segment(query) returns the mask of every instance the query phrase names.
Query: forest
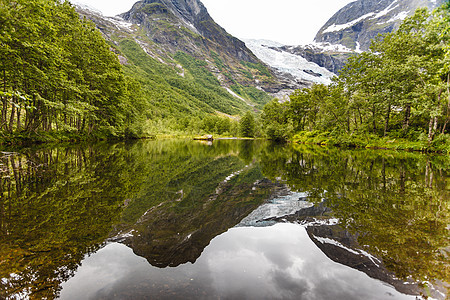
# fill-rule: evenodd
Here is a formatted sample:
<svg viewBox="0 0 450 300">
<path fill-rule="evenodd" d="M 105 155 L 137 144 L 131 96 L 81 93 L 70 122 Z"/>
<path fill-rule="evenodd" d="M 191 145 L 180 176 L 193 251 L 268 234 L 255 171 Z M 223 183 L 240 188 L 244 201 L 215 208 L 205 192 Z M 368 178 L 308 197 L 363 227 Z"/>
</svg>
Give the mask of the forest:
<svg viewBox="0 0 450 300">
<path fill-rule="evenodd" d="M 46 0 L 0 0 L 0 99 L 1 103 L 0 142 L 14 144 L 68 140 L 89 140 L 152 137 L 158 134 L 192 135 L 212 132 L 217 134 L 240 135 L 237 119 L 252 107 L 235 98 L 220 86 L 220 82 L 205 67 L 205 62 L 180 52 L 173 56 L 173 62 L 185 68 L 181 77 L 179 71 L 148 56 L 134 40 L 124 39 L 117 43 L 106 40 L 92 22 L 79 16 L 69 1 Z M 236 84 L 230 88 L 241 94 L 246 94 L 260 110 L 270 99 L 268 95 L 257 89 Z M 268 72 L 261 66 L 251 66 L 257 72 Z M 124 56 L 129 60 L 124 65 L 119 62 L 119 56 Z"/>
<path fill-rule="evenodd" d="M 69 2 L 33 0 L 22 0 L 16 1 L 0 0 L 0 27 L 2 31 L 0 38 L 0 74 L 1 120 L 0 129 L 4 139 L 11 136 L 20 137 L 42 135 L 48 132 L 62 132 L 76 136 L 84 135 L 111 136 L 118 135 L 118 130 L 124 136 L 139 118 L 139 111 L 143 104 L 130 96 L 137 85 L 132 79 L 124 76 L 118 59 L 100 33 L 91 22 L 82 21 Z"/>
<path fill-rule="evenodd" d="M 158 135 L 185 135 L 212 134 L 226 136 L 259 137 L 273 140 L 360 147 L 389 148 L 446 152 L 450 150 L 449 124 L 450 116 L 450 3 L 446 4 L 432 12 L 422 8 L 405 20 L 397 31 L 379 37 L 373 41 L 370 51 L 354 55 L 330 86 L 317 84 L 305 89 L 295 91 L 286 102 L 273 99 L 258 89 L 235 84 L 229 88 L 238 94 L 247 96 L 255 105 L 250 106 L 228 93 L 213 74 L 207 70 L 204 62 L 185 53 L 177 52 L 172 61 L 181 66 L 184 73 L 181 77 L 178 69 L 165 65 L 148 56 L 135 41 L 128 39 L 115 43 L 106 40 L 92 22 L 80 17 L 70 3 L 53 0 L 0 0 L 0 99 L 1 103 L 0 142 L 9 143 L 95 139 L 116 139 L 150 137 Z M 266 74 L 265 66 L 251 65 L 255 72 Z M 129 59 L 124 65 L 118 61 L 121 54 Z"/>
<path fill-rule="evenodd" d="M 275 99 L 265 106 L 261 115 L 261 125 L 266 136 L 274 140 L 292 140 L 300 142 L 358 147 L 384 147 L 417 150 L 449 151 L 450 143 L 449 127 L 450 115 L 450 3 L 446 4 L 432 12 L 425 9 L 418 9 L 414 15 L 404 20 L 398 31 L 380 36 L 372 42 L 370 51 L 352 56 L 344 68 L 329 86 L 317 84 L 308 89 L 298 90 L 290 96 L 290 101 L 283 103 Z"/>
</svg>

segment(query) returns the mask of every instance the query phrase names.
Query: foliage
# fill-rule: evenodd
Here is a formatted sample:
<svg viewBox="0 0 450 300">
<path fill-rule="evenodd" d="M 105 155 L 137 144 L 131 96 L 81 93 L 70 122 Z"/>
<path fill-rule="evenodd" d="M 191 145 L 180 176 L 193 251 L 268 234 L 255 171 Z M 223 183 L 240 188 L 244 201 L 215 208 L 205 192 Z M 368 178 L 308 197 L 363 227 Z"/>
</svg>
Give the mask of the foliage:
<svg viewBox="0 0 450 300">
<path fill-rule="evenodd" d="M 293 190 L 308 193 L 308 200 L 320 203 L 326 199 L 326 205 L 333 209 L 335 217 L 339 218 L 342 226 L 358 236 L 359 244 L 368 252 L 382 259 L 384 265 L 399 278 L 405 279 L 411 276 L 415 280 L 422 281 L 448 280 L 447 264 L 448 250 L 448 232 L 447 227 L 450 217 L 449 213 L 448 166 L 450 162 L 448 156 L 428 156 L 416 153 L 387 151 L 353 150 L 294 144 L 294 148 L 281 147 L 277 145 L 262 152 L 260 159 L 263 174 L 272 180 L 281 180 L 289 185 Z"/>
<path fill-rule="evenodd" d="M 15 1 L 0 0 L 0 22 L 2 34 L 0 38 L 0 141 L 9 143 L 44 142 L 55 140 L 77 140 L 123 138 L 136 138 L 158 134 L 197 134 L 205 130 L 203 125 L 211 115 L 242 115 L 253 107 L 252 101 L 261 107 L 268 99 L 267 94 L 255 88 L 245 87 L 233 81 L 244 98 L 249 99 L 247 103 L 230 94 L 221 84 L 211 70 L 210 62 L 204 61 L 179 51 L 164 61 L 147 53 L 136 40 L 127 35 L 111 37 L 115 41 L 108 44 L 92 22 L 80 18 L 68 1 L 49 0 Z M 232 133 L 232 127 L 226 118 L 221 118 L 218 126 L 207 130 L 211 133 Z M 159 4 L 149 4 L 140 8 L 146 12 L 167 13 L 167 9 Z M 224 69 L 225 76 L 231 74 L 219 56 L 212 51 L 212 56 Z M 125 59 L 120 65 L 118 55 Z M 185 123 L 189 118 L 193 122 Z"/>
<path fill-rule="evenodd" d="M 280 103 L 278 99 L 274 98 L 272 101 L 265 105 L 262 113 L 260 117 L 262 125 L 264 129 L 265 136 L 271 140 L 280 141 L 286 141 L 291 138 L 293 130 L 289 112 L 289 103 Z"/>
<path fill-rule="evenodd" d="M 306 131 L 317 132 L 324 132 L 324 139 L 317 142 L 353 146 L 370 145 L 366 138 L 389 141 L 406 139 L 415 144 L 407 148 L 447 152 L 450 147 L 448 143 L 450 114 L 450 72 L 448 60 L 450 34 L 449 9 L 444 6 L 430 13 L 425 9 L 418 9 L 415 14 L 405 20 L 397 31 L 380 36 L 372 42 L 371 51 L 358 54 L 351 57 L 346 65 L 330 86 L 317 84 L 308 89 L 298 90 L 290 96 L 290 102 L 284 105 L 267 104 L 267 111 L 278 110 L 276 114 L 283 116 L 281 121 L 273 121 L 262 115 L 265 131 L 273 135 L 284 131 L 289 132 L 293 126 L 294 132 Z M 303 132 L 296 140 L 302 140 L 302 136 L 308 138 Z"/>
<path fill-rule="evenodd" d="M 320 202 L 325 197 L 337 216 L 353 232 L 358 232 L 361 246 L 365 244 L 368 252 L 382 258 L 386 266 L 402 277 L 412 274 L 416 278 L 431 280 L 445 276 L 448 214 L 448 174 L 449 156 L 430 156 L 407 152 L 351 151 L 339 149 L 298 145 L 291 147 L 259 140 L 227 141 L 219 140 L 210 145 L 184 140 L 133 141 L 116 144 L 75 145 L 21 149 L 21 154 L 4 151 L 0 157 L 0 260 L 0 298 L 11 299 L 19 296 L 33 299 L 56 298 L 63 282 L 72 277 L 84 256 L 98 250 L 110 237 L 128 238 L 136 254 L 146 256 L 154 265 L 165 266 L 194 261 L 212 238 L 233 226 L 270 196 L 272 190 L 281 186 L 278 182 L 287 183 L 292 190 L 308 192 L 309 200 Z"/>
<path fill-rule="evenodd" d="M 0 37 L 0 74 L 1 88 L 0 99 L 2 104 L 0 129 L 3 134 L 23 133 L 30 134 L 38 131 L 49 132 L 54 131 L 77 132 L 81 135 L 122 136 L 125 130 L 139 134 L 139 129 L 136 123 L 139 119 L 143 104 L 140 100 L 132 97 L 138 88 L 132 80 L 124 76 L 118 59 L 92 23 L 81 19 L 69 3 L 52 0 L 10 1 L 0 0 L 1 13 L 0 22 L 3 33 Z"/>
<path fill-rule="evenodd" d="M 244 137 L 250 137 L 250 138 L 255 136 L 255 128 L 256 126 L 254 117 L 252 113 L 248 112 L 241 118 L 241 119 L 239 123 L 239 131 L 241 136 Z"/>
<path fill-rule="evenodd" d="M 13 299 L 17 297 L 35 299 L 56 299 L 63 283 L 72 277 L 85 255 L 96 251 L 103 246 L 106 239 L 132 227 L 143 232 L 146 227 L 138 224 L 157 225 L 153 235 L 170 238 L 154 243 L 169 244 L 184 234 L 183 241 L 189 233 L 204 231 L 204 236 L 192 236 L 203 244 L 199 254 L 212 238 L 236 224 L 265 200 L 273 185 L 252 186 L 263 178 L 258 165 L 251 165 L 254 148 L 246 141 L 215 141 L 213 146 L 185 140 L 165 140 L 131 142 L 116 144 L 94 144 L 21 149 L 22 153 L 4 152 L 0 157 L 0 266 L 0 299 Z M 183 256 L 176 247 L 172 257 Z M 232 179 L 225 179 L 233 173 Z M 146 214 L 150 218 L 143 221 Z"/>
</svg>

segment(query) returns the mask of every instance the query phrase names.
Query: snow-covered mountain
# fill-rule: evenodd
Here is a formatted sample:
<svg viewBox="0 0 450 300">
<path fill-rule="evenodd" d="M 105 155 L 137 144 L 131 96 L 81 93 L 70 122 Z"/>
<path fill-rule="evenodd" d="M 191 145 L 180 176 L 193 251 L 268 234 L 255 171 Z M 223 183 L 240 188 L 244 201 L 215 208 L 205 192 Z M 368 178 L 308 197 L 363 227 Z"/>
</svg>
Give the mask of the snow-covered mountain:
<svg viewBox="0 0 450 300">
<path fill-rule="evenodd" d="M 244 41 L 249 49 L 261 60 L 270 66 L 278 72 L 283 74 L 292 75 L 298 83 L 306 86 L 312 83 L 318 83 L 327 84 L 331 83 L 331 79 L 335 74 L 320 66 L 313 62 L 309 61 L 303 57 L 294 53 L 289 53 L 289 47 L 273 41 L 263 40 L 253 40 L 249 39 Z"/>
<path fill-rule="evenodd" d="M 390 32 L 397 29 L 400 23 L 407 17 L 413 14 L 418 7 L 425 7 L 432 9 L 443 4 L 445 0 L 358 0 L 348 4 L 340 10 L 331 18 L 326 23 L 319 31 L 315 38 L 315 42 L 320 43 L 324 43 L 339 44 L 356 51 L 360 50 L 365 51 L 369 49 L 371 39 L 375 38 L 378 34 Z"/>
<path fill-rule="evenodd" d="M 432 9 L 442 5 L 445 0 L 357 0 L 350 3 L 338 11 L 318 32 L 313 43 L 308 45 L 287 46 L 272 42 L 255 40 L 246 42 L 247 46 L 263 61 L 277 70 L 284 73 L 289 73 L 301 80 L 306 80 L 319 83 L 330 83 L 330 72 L 336 74 L 345 64 L 350 55 L 368 50 L 372 39 L 381 33 L 387 33 L 396 30 L 403 20 L 414 13 L 417 8 L 424 7 Z M 315 73 L 323 75 L 314 78 Z M 328 72 L 323 72 L 324 67 Z M 309 76 L 304 76 L 306 71 Z"/>
</svg>

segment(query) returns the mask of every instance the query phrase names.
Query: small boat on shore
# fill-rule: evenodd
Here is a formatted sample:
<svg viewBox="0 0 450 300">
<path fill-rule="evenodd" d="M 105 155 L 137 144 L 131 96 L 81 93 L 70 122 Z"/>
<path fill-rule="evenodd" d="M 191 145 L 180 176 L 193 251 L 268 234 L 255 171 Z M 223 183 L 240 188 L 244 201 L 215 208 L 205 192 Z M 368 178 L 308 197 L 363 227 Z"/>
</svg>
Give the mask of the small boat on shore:
<svg viewBox="0 0 450 300">
<path fill-rule="evenodd" d="M 199 137 L 194 137 L 194 140 L 212 141 L 214 140 L 213 136 L 211 135 L 207 135 Z"/>
</svg>

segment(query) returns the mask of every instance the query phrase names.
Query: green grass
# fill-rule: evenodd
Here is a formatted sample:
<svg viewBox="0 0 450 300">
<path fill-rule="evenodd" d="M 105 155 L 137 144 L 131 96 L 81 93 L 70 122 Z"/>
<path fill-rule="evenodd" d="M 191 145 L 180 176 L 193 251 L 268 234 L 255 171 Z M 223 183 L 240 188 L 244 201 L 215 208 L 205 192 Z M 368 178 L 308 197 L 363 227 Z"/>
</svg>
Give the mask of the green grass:
<svg viewBox="0 0 450 300">
<path fill-rule="evenodd" d="M 328 145 L 337 146 L 345 148 L 356 148 L 379 149 L 402 150 L 410 151 L 431 152 L 450 153 L 450 135 L 439 135 L 430 143 L 423 140 L 411 140 L 399 138 L 385 137 L 380 137 L 370 134 L 361 135 L 335 134 L 329 132 L 311 131 L 302 131 L 293 136 L 292 142 L 297 143 L 307 144 Z"/>
</svg>

